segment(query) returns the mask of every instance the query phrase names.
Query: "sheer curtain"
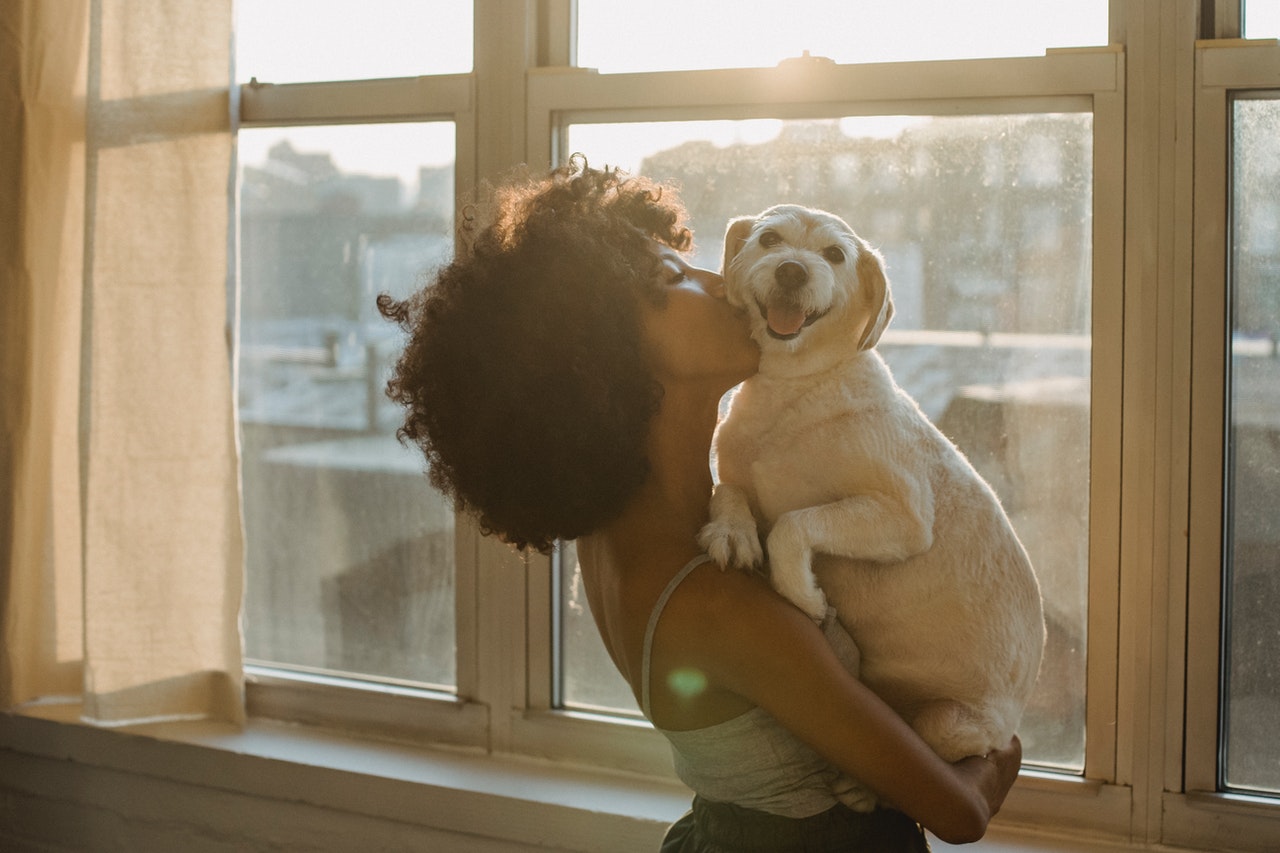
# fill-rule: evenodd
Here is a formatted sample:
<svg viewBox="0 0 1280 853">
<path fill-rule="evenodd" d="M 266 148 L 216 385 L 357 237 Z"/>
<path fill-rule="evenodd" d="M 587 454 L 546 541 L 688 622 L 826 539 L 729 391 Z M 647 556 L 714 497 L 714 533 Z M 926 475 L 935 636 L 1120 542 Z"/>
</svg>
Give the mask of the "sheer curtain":
<svg viewBox="0 0 1280 853">
<path fill-rule="evenodd" d="M 229 109 L 231 0 L 4 0 L 0 10 L 0 147 L 0 440 L 0 612 L 4 633 L 0 702 L 5 708 L 53 697 L 81 697 L 86 718 L 106 724 L 172 717 L 243 718 L 240 624 L 242 557 L 228 326 L 228 195 L 233 149 Z"/>
</svg>

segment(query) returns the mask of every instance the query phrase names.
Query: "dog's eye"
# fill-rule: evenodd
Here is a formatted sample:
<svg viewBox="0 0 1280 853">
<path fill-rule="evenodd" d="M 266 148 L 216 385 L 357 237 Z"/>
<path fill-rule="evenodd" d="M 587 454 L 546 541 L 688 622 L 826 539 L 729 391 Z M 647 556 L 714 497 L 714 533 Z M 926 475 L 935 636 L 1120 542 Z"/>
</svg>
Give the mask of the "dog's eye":
<svg viewBox="0 0 1280 853">
<path fill-rule="evenodd" d="M 766 248 L 770 248 L 777 245 L 782 242 L 780 235 L 770 229 L 761 233 L 759 239 L 760 245 Z"/>
<path fill-rule="evenodd" d="M 842 263 L 845 259 L 845 252 L 839 247 L 834 245 L 826 248 L 822 253 L 824 258 L 829 262 L 835 264 Z"/>
</svg>

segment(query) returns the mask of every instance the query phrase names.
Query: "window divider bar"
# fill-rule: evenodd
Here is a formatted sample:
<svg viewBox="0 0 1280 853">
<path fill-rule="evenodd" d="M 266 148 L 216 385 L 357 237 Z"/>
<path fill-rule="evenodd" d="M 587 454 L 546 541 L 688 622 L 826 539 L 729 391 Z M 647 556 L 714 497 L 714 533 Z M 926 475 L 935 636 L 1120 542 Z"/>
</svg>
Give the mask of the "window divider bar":
<svg viewBox="0 0 1280 853">
<path fill-rule="evenodd" d="M 1231 39 L 1201 40 L 1196 42 L 1197 70 L 1200 85 L 1204 87 L 1224 87 L 1243 86 L 1242 81 L 1249 80 L 1253 85 L 1274 86 L 1280 82 L 1280 39 L 1270 38 L 1266 39 Z"/>
<path fill-rule="evenodd" d="M 1114 781 L 1116 777 L 1117 657 L 1119 646 L 1120 473 L 1122 452 L 1123 380 L 1115 367 L 1123 359 L 1124 195 L 1125 98 L 1122 92 L 1098 94 L 1094 99 L 1093 296 L 1091 372 L 1090 487 L 1086 716 L 1085 778 Z"/>
<path fill-rule="evenodd" d="M 240 123 L 242 127 L 335 123 L 358 123 L 450 119 L 457 113 L 469 112 L 473 109 L 472 74 L 459 74 L 411 78 L 282 84 L 251 82 L 240 87 Z"/>
<path fill-rule="evenodd" d="M 958 98 L 1008 98 L 1074 95 L 1116 91 L 1120 84 L 1123 50 L 1110 46 L 1093 50 L 1055 51 L 1040 57 L 844 65 L 825 67 L 792 67 L 606 74 L 580 69 L 547 68 L 531 71 L 528 76 L 530 115 L 570 109 L 635 109 L 649 107 L 749 107 L 759 105 L 811 104 L 815 102 L 942 101 Z"/>
</svg>

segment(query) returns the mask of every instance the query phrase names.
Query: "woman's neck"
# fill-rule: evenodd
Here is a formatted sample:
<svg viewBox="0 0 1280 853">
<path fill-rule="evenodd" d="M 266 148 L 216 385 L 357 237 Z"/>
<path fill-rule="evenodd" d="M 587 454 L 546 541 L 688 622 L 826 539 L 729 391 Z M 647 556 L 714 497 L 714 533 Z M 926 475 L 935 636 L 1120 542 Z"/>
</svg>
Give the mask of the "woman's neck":
<svg viewBox="0 0 1280 853">
<path fill-rule="evenodd" d="M 651 423 L 647 449 L 650 466 L 648 477 L 621 515 L 589 538 L 595 546 L 603 546 L 615 559 L 637 560 L 648 563 L 653 557 L 662 565 L 673 558 L 667 554 L 690 553 L 697 549 L 696 536 L 707 520 L 712 481 L 709 465 L 710 448 L 718 413 L 718 398 L 706 393 L 683 393 L 669 389 Z"/>
</svg>

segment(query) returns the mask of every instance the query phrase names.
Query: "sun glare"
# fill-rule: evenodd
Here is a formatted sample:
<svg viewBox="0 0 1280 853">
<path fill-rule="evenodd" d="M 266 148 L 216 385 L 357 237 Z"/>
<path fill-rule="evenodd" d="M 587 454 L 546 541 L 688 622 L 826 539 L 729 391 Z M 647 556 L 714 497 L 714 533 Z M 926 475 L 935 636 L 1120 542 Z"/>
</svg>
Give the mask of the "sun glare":
<svg viewBox="0 0 1280 853">
<path fill-rule="evenodd" d="M 455 0 L 364 0 L 360 2 L 316 2 L 312 0 L 236 0 L 236 82 L 246 83 L 252 78 L 271 83 L 347 80 L 470 72 L 472 67 L 472 3 Z"/>
<path fill-rule="evenodd" d="M 804 51 L 843 63 L 857 63 L 1043 54 L 1046 48 L 1105 44 L 1108 40 L 1108 0 L 984 0 L 967 3 L 941 0 L 794 0 L 784 7 L 775 0 L 741 0 L 689 3 L 684 0 L 579 0 L 578 64 L 609 72 L 773 66 L 783 59 L 801 56 Z"/>
<path fill-rule="evenodd" d="M 1243 33 L 1246 38 L 1280 38 L 1280 0 L 1246 0 L 1244 7 L 1244 22 Z"/>
<path fill-rule="evenodd" d="M 775 0 L 578 0 L 578 64 L 604 73 L 765 66 L 805 53 L 851 63 L 1042 54 L 1046 48 L 1107 42 L 1107 0 L 985 0 L 969 3 L 940 0 L 794 0 L 784 8 Z M 472 4 L 455 0 L 367 0 L 361 3 L 316 3 L 312 0 L 241 0 L 237 3 L 236 64 L 238 79 L 280 83 L 468 72 L 472 66 Z M 452 126 L 440 123 L 389 133 L 340 128 L 283 128 L 240 135 L 241 162 L 262 163 L 269 148 L 287 137 L 299 151 L 327 151 L 342 171 L 398 176 L 410 186 L 419 166 L 440 164 L 453 158 Z M 647 153 L 696 137 L 717 146 L 768 141 L 780 133 L 781 121 L 765 120 L 592 125 L 574 125 L 570 145 L 595 160 L 636 172 Z M 1276 14 L 1278 3 L 1250 0 L 1250 25 L 1267 26 L 1266 14 Z M 880 132 L 861 120 L 858 133 L 897 133 L 903 119 L 888 119 Z"/>
</svg>

